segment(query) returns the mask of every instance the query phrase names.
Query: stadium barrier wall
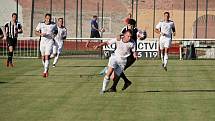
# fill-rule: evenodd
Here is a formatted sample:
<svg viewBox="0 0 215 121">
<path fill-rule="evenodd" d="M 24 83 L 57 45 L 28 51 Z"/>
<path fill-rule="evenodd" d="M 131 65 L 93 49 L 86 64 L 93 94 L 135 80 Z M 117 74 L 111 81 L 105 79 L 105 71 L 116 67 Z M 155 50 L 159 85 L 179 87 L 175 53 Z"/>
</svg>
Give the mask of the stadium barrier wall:
<svg viewBox="0 0 215 121">
<path fill-rule="evenodd" d="M 170 57 L 170 58 L 181 59 L 179 60 L 188 59 L 215 59 L 215 39 L 195 39 L 191 38 L 183 39 L 177 38 L 179 39 L 173 39 L 172 45 L 169 51 Z M 104 41 L 112 39 L 113 38 L 67 38 L 64 42 L 64 46 L 63 51 L 61 56 L 63 57 L 84 58 L 108 58 L 113 51 L 115 50 L 115 46 L 114 45 L 104 46 L 103 48 L 96 50 L 93 49 L 93 45 L 94 46 Z M 40 56 L 39 45 L 39 37 L 21 37 L 23 38 L 18 38 L 18 41 L 17 46 L 15 50 L 14 57 L 19 58 L 39 58 Z M 159 42 L 158 38 L 147 38 L 146 40 L 140 41 L 137 42 L 137 47 L 138 55 L 140 58 L 147 59 L 158 59 L 159 57 Z M 2 58 L 6 58 L 7 56 L 7 42 L 2 40 L 0 42 L 0 57 Z M 91 41 L 88 48 L 84 46 L 89 39 Z"/>
</svg>

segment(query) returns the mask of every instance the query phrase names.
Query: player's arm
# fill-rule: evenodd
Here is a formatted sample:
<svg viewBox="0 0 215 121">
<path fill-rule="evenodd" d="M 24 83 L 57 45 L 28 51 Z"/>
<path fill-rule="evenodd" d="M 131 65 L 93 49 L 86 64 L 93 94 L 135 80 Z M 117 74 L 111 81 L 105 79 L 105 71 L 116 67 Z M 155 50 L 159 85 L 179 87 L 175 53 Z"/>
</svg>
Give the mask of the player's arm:
<svg viewBox="0 0 215 121">
<path fill-rule="evenodd" d="M 138 55 L 137 52 L 133 52 L 133 57 L 137 60 L 138 59 Z"/>
<path fill-rule="evenodd" d="M 117 38 L 115 38 L 110 40 L 109 40 L 105 42 L 103 42 L 96 46 L 94 46 L 94 49 L 99 49 L 97 48 L 101 47 L 105 45 L 108 45 L 115 44 L 117 40 Z"/>
<path fill-rule="evenodd" d="M 1 27 L 1 28 L 3 35 L 3 40 L 6 40 L 7 38 L 6 32 L 5 31 L 5 27 Z"/>
<path fill-rule="evenodd" d="M 160 22 L 156 25 L 155 29 L 155 33 L 159 34 L 163 36 L 165 36 L 165 33 L 162 33 L 161 30 L 161 22 Z"/>
<path fill-rule="evenodd" d="M 36 29 L 35 34 L 38 36 L 44 37 L 46 34 L 47 33 L 41 33 L 40 30 L 38 32 Z"/>
<path fill-rule="evenodd" d="M 64 34 L 62 39 L 65 40 L 67 37 L 67 29 L 65 28 Z"/>
<path fill-rule="evenodd" d="M 123 38 L 123 35 L 121 34 L 116 36 L 116 40 L 119 41 Z"/>
<path fill-rule="evenodd" d="M 40 22 L 36 28 L 35 33 L 38 37 L 39 36 L 43 37 L 47 34 L 45 33 L 41 33 L 41 31 Z"/>
<path fill-rule="evenodd" d="M 136 50 L 136 43 L 134 41 L 132 48 L 133 56 L 137 61 L 138 57 L 138 54 Z"/>
<path fill-rule="evenodd" d="M 58 33 L 58 28 L 56 24 L 55 25 L 53 32 L 54 38 Z"/>
<path fill-rule="evenodd" d="M 93 49 L 97 49 L 105 45 L 108 45 L 108 42 L 103 42 L 98 45 L 93 47 L 95 48 Z"/>
<path fill-rule="evenodd" d="M 174 22 L 172 28 L 173 36 L 177 35 L 176 34 L 176 32 Z"/>
<path fill-rule="evenodd" d="M 20 23 L 16 26 L 18 26 L 18 33 L 23 33 L 22 25 Z"/>
<path fill-rule="evenodd" d="M 101 31 L 95 27 L 93 23 L 92 26 L 91 24 L 92 28 L 98 31 Z"/>
<path fill-rule="evenodd" d="M 104 28 L 98 29 L 93 25 L 95 24 L 92 24 L 92 28 L 100 32 L 105 32 L 105 29 Z"/>
</svg>

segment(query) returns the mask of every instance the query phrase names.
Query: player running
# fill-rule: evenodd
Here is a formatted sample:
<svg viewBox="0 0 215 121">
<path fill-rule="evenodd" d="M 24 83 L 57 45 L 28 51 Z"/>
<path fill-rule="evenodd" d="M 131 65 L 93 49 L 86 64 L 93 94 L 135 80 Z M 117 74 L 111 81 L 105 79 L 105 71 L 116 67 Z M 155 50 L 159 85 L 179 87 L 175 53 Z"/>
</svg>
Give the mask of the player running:
<svg viewBox="0 0 215 121">
<path fill-rule="evenodd" d="M 173 21 L 169 19 L 170 17 L 170 16 L 169 12 L 165 12 L 164 15 L 164 20 L 160 21 L 156 26 L 155 31 L 157 34 L 160 34 L 160 49 L 161 53 L 162 67 L 163 67 L 165 71 L 167 71 L 168 55 L 168 51 L 171 45 L 172 39 L 172 35 L 175 36 L 176 32 L 175 30 L 175 26 Z"/>
<path fill-rule="evenodd" d="M 120 76 L 124 70 L 125 67 L 127 62 L 127 57 L 128 57 L 132 54 L 131 51 L 135 53 L 131 56 L 134 56 L 134 58 L 138 58 L 137 57 L 135 50 L 135 42 L 131 39 L 132 35 L 132 31 L 129 29 L 127 30 L 126 30 L 123 37 L 119 40 L 115 39 L 117 38 L 102 43 L 97 46 L 95 46 L 95 50 L 96 49 L 105 45 L 112 44 L 116 44 L 117 47 L 114 53 L 113 53 L 109 59 L 108 68 L 107 72 L 104 78 L 101 92 L 102 94 L 107 91 L 106 90 L 106 89 L 110 80 L 111 74 L 113 77 L 113 81 L 118 81 L 120 77 Z"/>
<path fill-rule="evenodd" d="M 130 30 L 132 34 L 132 37 L 131 37 L 135 44 L 135 46 L 136 48 L 137 36 L 138 29 L 136 27 L 136 21 L 134 19 L 130 19 L 129 18 L 128 23 L 122 30 L 121 33 L 123 34 L 128 30 Z M 126 58 L 127 59 L 126 64 L 124 70 L 125 70 L 133 64 L 137 58 L 134 58 L 133 53 L 133 51 L 130 51 L 131 55 Z M 123 71 L 120 76 L 124 81 L 124 85 L 122 89 L 123 90 L 127 89 L 132 83 L 125 75 Z M 115 80 L 112 85 L 111 88 L 108 89 L 107 92 L 116 92 L 116 88 L 119 81 L 120 80 Z"/>
<path fill-rule="evenodd" d="M 8 50 L 8 56 L 7 63 L 7 67 L 11 66 L 12 67 L 14 66 L 12 61 L 13 57 L 13 53 L 17 44 L 18 33 L 19 34 L 23 32 L 21 23 L 20 23 L 17 21 L 18 17 L 17 13 L 12 13 L 12 20 L 10 21 L 5 24 L 3 32 L 5 32 L 4 38 L 2 39 L 7 40 Z"/>
<path fill-rule="evenodd" d="M 53 54 L 52 54 L 54 58 L 53 65 L 51 66 L 56 67 L 57 61 L 58 63 L 59 55 L 61 54 L 63 47 L 63 41 L 66 39 L 67 35 L 67 30 L 63 25 L 64 21 L 63 23 L 63 18 L 59 18 L 58 21 L 57 29 L 58 27 L 58 33 L 54 39 L 55 41 L 54 40 L 53 50 Z"/>
<path fill-rule="evenodd" d="M 45 16 L 45 21 L 38 24 L 38 26 L 36 28 L 36 33 L 35 31 L 36 35 L 37 35 L 41 37 L 40 44 L 40 50 L 42 57 L 42 63 L 44 67 L 43 76 L 44 77 L 48 77 L 49 63 L 50 58 L 50 54 L 51 54 L 54 42 L 54 38 L 58 32 L 57 25 L 53 22 L 51 22 L 51 14 L 47 13 Z"/>
</svg>

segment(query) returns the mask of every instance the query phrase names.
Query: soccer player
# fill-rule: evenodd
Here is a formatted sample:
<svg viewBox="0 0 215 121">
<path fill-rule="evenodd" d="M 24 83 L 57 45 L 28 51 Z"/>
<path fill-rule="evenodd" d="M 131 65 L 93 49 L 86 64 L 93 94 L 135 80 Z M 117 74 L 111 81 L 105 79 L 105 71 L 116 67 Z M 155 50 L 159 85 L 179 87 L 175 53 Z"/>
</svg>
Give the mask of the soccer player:
<svg viewBox="0 0 215 121">
<path fill-rule="evenodd" d="M 157 34 L 160 34 L 160 50 L 161 54 L 162 66 L 163 67 L 165 71 L 167 71 L 168 55 L 168 51 L 171 45 L 172 39 L 172 34 L 174 37 L 176 33 L 175 28 L 174 22 L 171 19 L 170 21 L 170 16 L 169 12 L 164 12 L 164 20 L 160 21 L 156 26 L 155 31 Z"/>
<path fill-rule="evenodd" d="M 100 38 L 101 37 L 99 32 L 104 32 L 105 30 L 103 28 L 99 29 L 97 19 L 99 18 L 95 15 L 94 15 L 92 20 L 91 21 L 91 31 L 90 38 Z M 90 40 L 88 40 L 85 46 L 86 47 L 88 47 L 90 42 Z"/>
<path fill-rule="evenodd" d="M 61 54 L 63 47 L 63 41 L 66 39 L 67 35 L 67 30 L 63 25 L 64 21 L 63 23 L 63 18 L 58 18 L 57 29 L 58 27 L 58 33 L 54 39 L 55 41 L 53 47 L 53 54 L 54 56 L 53 67 L 56 67 L 57 61 L 58 63 L 59 55 Z"/>
<path fill-rule="evenodd" d="M 12 58 L 13 60 L 13 51 L 14 51 L 17 44 L 17 40 L 18 34 L 23 32 L 21 22 L 20 24 L 17 20 L 17 16 L 18 17 L 16 13 L 12 13 L 12 20 L 8 22 L 5 24 L 3 32 L 5 32 L 5 35 L 3 39 L 6 40 L 7 40 L 8 50 L 8 56 L 7 63 L 7 67 L 10 67 L 8 66 L 12 67 L 14 66 L 13 63 Z"/>
<path fill-rule="evenodd" d="M 51 54 L 54 42 L 54 38 L 58 32 L 57 25 L 53 22 L 51 22 L 51 14 L 47 13 L 46 15 L 45 13 L 45 21 L 38 24 L 36 28 L 36 35 L 41 36 L 40 45 L 40 50 L 42 57 L 42 61 L 44 68 L 43 77 L 48 77 L 49 63 L 50 58 L 50 54 Z"/>
<path fill-rule="evenodd" d="M 132 31 L 129 29 L 124 32 L 124 36 L 119 40 L 115 39 L 110 40 L 106 42 L 104 42 L 95 47 L 96 50 L 98 47 L 102 47 L 102 46 L 110 44 L 114 44 L 115 43 L 117 47 L 115 51 L 111 56 L 109 59 L 108 68 L 108 70 L 104 78 L 103 83 L 102 89 L 101 92 L 102 93 L 106 92 L 106 89 L 110 80 L 111 74 L 113 77 L 113 81 L 118 81 L 120 76 L 124 70 L 125 66 L 126 66 L 127 58 L 128 57 L 132 54 L 131 51 L 134 52 L 135 52 L 135 43 L 131 38 L 132 36 Z M 136 53 L 135 53 L 131 56 L 134 56 L 134 58 L 138 58 L 137 57 Z"/>
<path fill-rule="evenodd" d="M 135 46 L 136 48 L 137 36 L 138 29 L 136 27 L 136 21 L 133 19 L 129 19 L 128 24 L 128 25 L 123 28 L 121 32 L 123 35 L 127 30 L 131 30 L 132 37 L 131 35 L 131 37 L 135 44 Z M 127 61 L 124 69 L 125 70 L 133 64 L 137 58 L 134 58 L 133 53 L 131 50 L 130 54 L 131 52 L 130 56 L 127 57 Z M 124 81 L 124 85 L 122 89 L 123 90 L 127 89 L 132 83 L 125 75 L 123 71 L 120 76 Z M 111 88 L 108 89 L 107 92 L 116 92 L 116 88 L 119 81 L 120 80 L 114 80 L 113 84 L 112 84 Z"/>
<path fill-rule="evenodd" d="M 126 25 L 128 25 L 128 21 L 132 18 L 132 14 L 130 13 L 128 13 L 128 17 L 127 15 L 123 20 L 123 23 Z"/>
</svg>

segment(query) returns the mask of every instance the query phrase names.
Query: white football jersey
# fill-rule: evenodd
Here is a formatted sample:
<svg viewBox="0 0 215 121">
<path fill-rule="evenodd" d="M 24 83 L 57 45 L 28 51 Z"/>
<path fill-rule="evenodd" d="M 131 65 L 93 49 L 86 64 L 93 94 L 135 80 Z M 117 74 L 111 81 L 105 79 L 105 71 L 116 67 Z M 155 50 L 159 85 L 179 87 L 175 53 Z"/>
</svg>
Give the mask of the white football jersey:
<svg viewBox="0 0 215 121">
<path fill-rule="evenodd" d="M 115 55 L 121 59 L 126 59 L 129 55 L 130 57 L 131 52 L 132 51 L 130 50 L 135 51 L 135 42 L 132 40 L 126 43 L 122 41 L 122 39 L 119 41 L 116 40 L 118 39 L 112 39 L 108 41 L 108 44 L 116 44 L 116 50 L 114 51 Z"/>
<path fill-rule="evenodd" d="M 63 42 L 64 39 L 66 39 L 67 33 L 67 29 L 64 27 L 57 27 L 58 29 L 58 33 L 55 37 L 55 39 L 54 37 L 55 41 L 59 42 Z"/>
<path fill-rule="evenodd" d="M 53 22 L 52 22 L 49 24 L 45 24 L 45 22 L 41 22 L 41 24 L 40 22 L 36 28 L 36 31 L 40 31 L 42 33 L 46 33 L 46 36 L 42 37 L 41 38 L 42 41 L 47 40 L 53 40 L 54 38 L 54 32 L 57 31 L 57 25 Z"/>
<path fill-rule="evenodd" d="M 167 21 L 161 21 L 156 25 L 156 29 L 161 29 L 159 30 L 167 36 L 164 37 L 172 38 L 172 32 L 173 34 L 172 29 L 175 28 L 174 22 L 170 20 L 169 21 L 165 22 Z"/>
</svg>

